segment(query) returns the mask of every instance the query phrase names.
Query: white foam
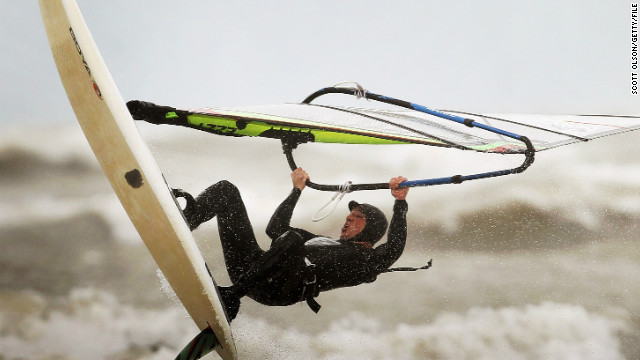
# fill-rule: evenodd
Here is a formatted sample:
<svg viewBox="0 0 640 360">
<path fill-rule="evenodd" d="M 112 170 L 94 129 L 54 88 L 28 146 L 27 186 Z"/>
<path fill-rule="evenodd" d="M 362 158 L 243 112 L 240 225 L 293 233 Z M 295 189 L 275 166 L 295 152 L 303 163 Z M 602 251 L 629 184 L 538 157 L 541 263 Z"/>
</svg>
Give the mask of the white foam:
<svg viewBox="0 0 640 360">
<path fill-rule="evenodd" d="M 194 326 L 184 316 L 184 311 L 177 307 L 159 310 L 148 310 L 120 304 L 112 295 L 94 289 L 87 288 L 73 290 L 61 305 L 43 314 L 37 312 L 28 314 L 17 323 L 0 322 L 2 331 L 17 325 L 26 330 L 21 333 L 0 337 L 0 349 L 7 359 L 29 358 L 98 359 L 120 358 L 129 353 L 150 353 L 154 348 L 167 349 L 164 353 L 178 354 L 175 350 L 185 344 L 189 339 L 187 335 L 194 331 Z"/>
<path fill-rule="evenodd" d="M 356 297 L 341 298 L 341 302 L 362 303 L 386 314 L 335 311 L 330 301 L 324 303 L 336 316 L 317 331 L 304 330 L 242 313 L 232 323 L 240 358 L 245 359 L 471 359 L 581 359 L 616 360 L 623 359 L 619 335 L 635 336 L 628 307 L 610 305 L 587 308 L 576 304 L 542 301 L 536 304 L 496 307 L 472 305 L 482 302 L 483 295 L 508 297 L 508 294 L 478 293 L 478 299 L 471 299 L 469 295 L 483 289 L 471 286 L 460 286 L 449 296 L 438 286 L 451 287 L 453 283 L 439 272 L 427 273 L 433 281 L 422 284 L 440 299 L 450 297 L 452 303 L 431 308 L 440 301 L 420 303 L 419 296 L 402 303 L 406 310 L 394 309 L 384 304 L 395 296 L 372 289 L 351 289 L 342 296 L 360 292 L 368 297 L 369 305 Z M 92 288 L 77 288 L 63 298 L 54 298 L 34 293 L 12 293 L 20 301 L 6 302 L 0 316 L 0 355 L 8 359 L 29 358 L 156 359 L 173 357 L 198 331 L 180 305 L 151 309 L 120 302 L 110 293 Z M 411 324 L 383 318 L 389 311 L 419 312 L 421 306 L 429 306 L 428 311 L 434 314 Z M 497 289 L 507 287 L 513 279 L 503 282 L 483 266 L 482 270 L 497 283 L 488 286 Z M 459 271 L 467 273 L 475 262 L 465 256 L 468 267 Z M 303 321 L 314 321 L 314 314 L 308 313 Z M 616 290 L 606 290 L 607 296 L 614 296 Z M 467 276 L 463 278 L 473 283 L 474 279 Z M 381 298 L 370 296 L 373 291 Z M 448 266 L 433 268 L 446 270 Z M 569 302 L 574 295 L 566 295 Z"/>
<path fill-rule="evenodd" d="M 454 313 L 445 313 L 439 316 L 430 324 L 416 325 L 401 324 L 393 327 L 360 313 L 352 313 L 333 323 L 329 329 L 314 336 L 291 329 L 280 329 L 263 321 L 240 316 L 236 325 L 236 332 L 240 357 L 250 359 L 478 359 L 550 359 L 615 360 L 622 359 L 617 333 L 628 329 L 621 320 L 587 312 L 584 308 L 573 305 L 549 303 L 496 309 L 486 308 L 473 308 L 462 314 Z"/>
</svg>

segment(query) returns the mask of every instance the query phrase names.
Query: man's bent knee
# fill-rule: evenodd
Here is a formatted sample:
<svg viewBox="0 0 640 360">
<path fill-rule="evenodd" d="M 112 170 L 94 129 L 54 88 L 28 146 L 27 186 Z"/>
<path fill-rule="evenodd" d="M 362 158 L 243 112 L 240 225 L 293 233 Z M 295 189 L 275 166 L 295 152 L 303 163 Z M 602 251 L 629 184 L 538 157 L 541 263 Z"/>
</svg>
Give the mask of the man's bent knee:
<svg viewBox="0 0 640 360">
<path fill-rule="evenodd" d="M 302 236 L 298 232 L 294 230 L 288 230 L 277 238 L 273 243 L 272 247 L 276 246 L 284 248 L 297 247 L 302 247 L 304 244 L 304 240 Z"/>
</svg>

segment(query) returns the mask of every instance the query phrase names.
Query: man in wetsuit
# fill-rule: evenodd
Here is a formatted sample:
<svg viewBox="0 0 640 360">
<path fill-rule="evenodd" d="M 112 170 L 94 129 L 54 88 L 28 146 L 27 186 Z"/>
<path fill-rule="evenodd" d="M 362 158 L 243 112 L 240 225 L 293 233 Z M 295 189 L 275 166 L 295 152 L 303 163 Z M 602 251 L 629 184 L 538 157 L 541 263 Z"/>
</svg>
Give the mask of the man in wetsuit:
<svg viewBox="0 0 640 360">
<path fill-rule="evenodd" d="M 399 176 L 390 180 L 389 186 L 395 201 L 393 213 L 386 243 L 373 247 L 387 232 L 388 223 L 384 214 L 376 207 L 351 201 L 348 206 L 350 210 L 338 240 L 311 233 L 305 230 L 291 227 L 290 222 L 294 208 L 309 178 L 308 174 L 300 167 L 291 174 L 293 189 L 273 214 L 266 231 L 272 242 L 270 249 L 266 251 L 259 247 L 238 189 L 228 181 L 221 181 L 208 188 L 196 198 L 181 190 L 173 190 L 176 196 L 185 198 L 187 202 L 183 213 L 192 230 L 216 216 L 227 270 L 233 285 L 219 288 L 229 319 L 234 319 L 240 307 L 240 297 L 247 296 L 260 303 L 272 306 L 286 306 L 305 300 L 316 313 L 320 307 L 314 299 L 320 292 L 375 281 L 377 275 L 387 270 L 401 255 L 405 247 L 407 228 L 406 221 L 408 188 L 399 188 L 399 184 L 407 179 Z"/>
</svg>

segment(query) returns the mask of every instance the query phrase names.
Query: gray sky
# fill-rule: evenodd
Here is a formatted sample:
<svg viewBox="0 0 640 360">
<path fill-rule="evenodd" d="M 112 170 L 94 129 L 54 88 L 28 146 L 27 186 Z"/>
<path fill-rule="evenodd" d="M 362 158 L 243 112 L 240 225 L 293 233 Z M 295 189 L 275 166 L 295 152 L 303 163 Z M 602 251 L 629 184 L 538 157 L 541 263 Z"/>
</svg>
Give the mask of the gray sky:
<svg viewBox="0 0 640 360">
<path fill-rule="evenodd" d="M 394 1 L 362 0 L 340 1 L 228 1 L 196 0 L 181 2 L 150 0 L 123 0 L 101 1 L 78 0 L 81 11 L 124 98 L 149 100 L 160 104 L 189 107 L 298 102 L 316 89 L 346 80 L 358 80 L 369 90 L 437 108 L 495 112 L 640 113 L 640 97 L 631 95 L 631 2 L 623 0 L 605 1 L 516 1 L 510 0 L 472 1 Z M 75 121 L 57 74 L 44 32 L 37 1 L 0 0 L 0 92 L 3 110 L 0 127 L 15 122 L 38 123 Z"/>
</svg>

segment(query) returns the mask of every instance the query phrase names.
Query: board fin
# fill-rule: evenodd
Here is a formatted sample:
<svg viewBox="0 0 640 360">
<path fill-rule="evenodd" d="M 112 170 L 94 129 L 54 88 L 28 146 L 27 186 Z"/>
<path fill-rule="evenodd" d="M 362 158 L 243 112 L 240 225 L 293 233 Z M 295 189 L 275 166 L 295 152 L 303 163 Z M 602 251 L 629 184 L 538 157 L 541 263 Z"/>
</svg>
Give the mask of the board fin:
<svg viewBox="0 0 640 360">
<path fill-rule="evenodd" d="M 190 341 L 176 357 L 175 360 L 194 360 L 199 359 L 210 353 L 212 351 L 218 346 L 222 346 L 220 342 L 213 331 L 210 326 L 203 330 Z"/>
</svg>

